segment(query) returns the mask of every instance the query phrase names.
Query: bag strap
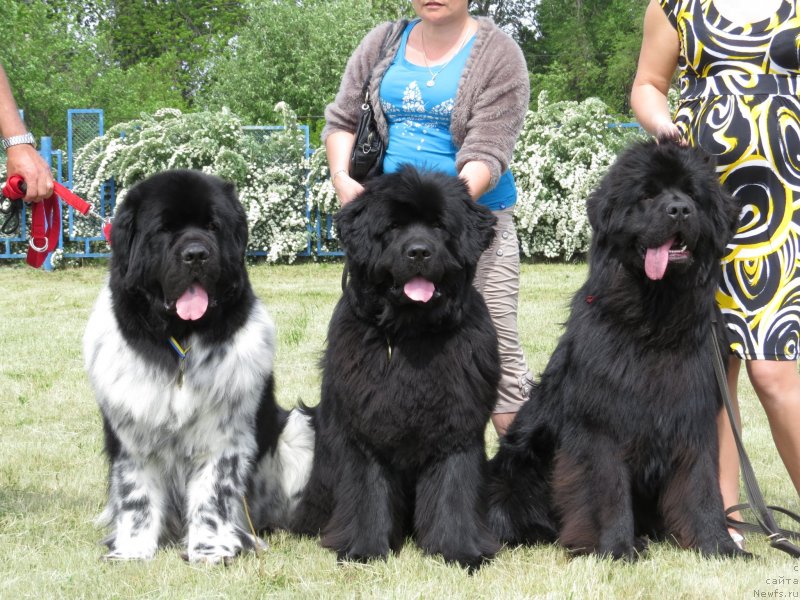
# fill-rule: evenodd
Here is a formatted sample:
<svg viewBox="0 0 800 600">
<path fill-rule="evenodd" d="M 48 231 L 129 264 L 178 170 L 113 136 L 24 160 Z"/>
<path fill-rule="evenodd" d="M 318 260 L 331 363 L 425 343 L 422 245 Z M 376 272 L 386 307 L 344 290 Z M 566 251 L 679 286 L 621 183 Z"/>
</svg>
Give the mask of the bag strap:
<svg viewBox="0 0 800 600">
<path fill-rule="evenodd" d="M 774 510 L 791 516 L 800 522 L 800 517 L 785 509 L 766 505 L 750 462 L 745 450 L 730 398 L 722 355 L 716 332 L 717 324 L 717 313 L 713 310 L 711 331 L 712 357 L 717 381 L 726 411 L 730 420 L 734 438 L 739 456 L 741 471 L 749 503 L 730 507 L 726 512 L 726 519 L 729 526 L 750 531 L 762 532 L 767 535 L 771 546 L 784 552 L 795 558 L 800 558 L 800 548 L 791 542 L 788 538 L 800 539 L 800 533 L 779 528 L 771 512 Z M 746 523 L 730 518 L 728 514 L 744 508 L 751 508 L 755 515 L 757 524 Z"/>
<path fill-rule="evenodd" d="M 382 61 L 386 54 L 387 49 L 399 39 L 408 24 L 408 19 L 401 19 L 390 26 L 382 43 L 381 49 L 376 61 L 371 68 L 366 77 L 362 89 L 365 104 L 369 102 L 369 88 L 373 72 L 376 66 Z"/>
</svg>

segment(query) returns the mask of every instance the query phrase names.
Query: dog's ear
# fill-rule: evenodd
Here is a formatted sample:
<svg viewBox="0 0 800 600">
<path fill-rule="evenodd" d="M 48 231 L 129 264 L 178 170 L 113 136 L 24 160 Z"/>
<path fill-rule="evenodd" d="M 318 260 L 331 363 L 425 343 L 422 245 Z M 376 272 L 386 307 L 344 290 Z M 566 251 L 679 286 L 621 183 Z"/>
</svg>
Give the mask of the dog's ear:
<svg viewBox="0 0 800 600">
<path fill-rule="evenodd" d="M 598 238 L 603 237 L 608 230 L 612 214 L 611 204 L 608 200 L 608 194 L 611 193 L 605 179 L 596 190 L 592 192 L 586 202 L 587 215 L 591 226 L 593 237 Z"/>
<path fill-rule="evenodd" d="M 721 207 L 717 210 L 711 211 L 714 230 L 719 233 L 714 237 L 716 257 L 721 259 L 726 253 L 726 247 L 735 234 L 739 224 L 740 216 L 740 206 L 734 197 L 727 192 L 714 176 L 709 182 L 711 196 L 710 200 L 715 207 Z"/>
<path fill-rule="evenodd" d="M 477 263 L 482 253 L 491 246 L 495 233 L 494 229 L 497 219 L 489 209 L 477 203 L 467 196 L 463 200 L 466 207 L 466 224 L 461 242 L 462 248 L 470 263 Z"/>
<path fill-rule="evenodd" d="M 126 195 L 126 199 L 122 204 L 118 205 L 114 216 L 110 242 L 112 250 L 111 267 L 112 276 L 116 277 L 122 282 L 129 282 L 134 280 L 140 275 L 131 271 L 130 264 L 137 264 L 134 259 L 138 246 L 138 240 L 136 220 L 136 209 L 140 203 L 139 198 L 140 191 L 135 186 Z"/>
<path fill-rule="evenodd" d="M 369 193 L 363 193 L 339 210 L 334 216 L 334 222 L 340 243 L 345 252 L 348 259 L 356 264 L 367 264 L 372 246 L 374 243 L 371 239 L 369 218 L 367 218 Z"/>
</svg>

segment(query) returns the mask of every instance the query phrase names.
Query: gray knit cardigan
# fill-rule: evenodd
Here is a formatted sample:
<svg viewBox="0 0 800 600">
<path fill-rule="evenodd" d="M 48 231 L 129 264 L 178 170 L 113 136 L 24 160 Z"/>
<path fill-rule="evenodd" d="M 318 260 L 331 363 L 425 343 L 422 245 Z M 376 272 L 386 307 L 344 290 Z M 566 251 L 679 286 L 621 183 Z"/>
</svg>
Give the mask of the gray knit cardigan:
<svg viewBox="0 0 800 600">
<path fill-rule="evenodd" d="M 476 160 L 487 164 L 491 174 L 490 189 L 495 186 L 501 174 L 508 168 L 516 141 L 524 121 L 530 94 L 528 71 L 522 52 L 514 40 L 497 27 L 490 18 L 479 17 L 475 40 L 459 82 L 455 103 L 451 116 L 450 134 L 457 149 L 456 168 L 459 172 L 465 163 Z M 379 56 L 380 50 L 389 28 L 398 25 L 390 22 L 381 24 L 367 34 L 348 61 L 340 87 L 334 101 L 325 108 L 326 124 L 321 135 L 324 141 L 329 134 L 338 131 L 355 132 L 363 100 L 362 88 L 367 75 Z M 388 126 L 378 98 L 381 81 L 400 45 L 399 36 L 397 42 L 387 49 L 384 59 L 375 66 L 370 85 L 370 96 L 379 133 L 385 142 L 388 137 Z"/>
</svg>

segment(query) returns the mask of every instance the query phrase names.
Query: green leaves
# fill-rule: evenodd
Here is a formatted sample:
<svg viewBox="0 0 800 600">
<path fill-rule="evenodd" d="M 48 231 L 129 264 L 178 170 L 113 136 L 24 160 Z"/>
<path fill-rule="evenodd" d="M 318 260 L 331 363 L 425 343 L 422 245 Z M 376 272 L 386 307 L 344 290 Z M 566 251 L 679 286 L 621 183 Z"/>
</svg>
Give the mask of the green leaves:
<svg viewBox="0 0 800 600">
<path fill-rule="evenodd" d="M 603 99 L 615 113 L 629 113 L 628 97 L 636 68 L 641 41 L 642 23 L 648 0 L 540 0 L 536 6 L 537 37 L 524 40 L 523 45 L 531 71 L 534 97 L 540 90 L 548 90 L 553 100 L 580 100 L 593 96 Z"/>
<path fill-rule="evenodd" d="M 76 12 L 74 4 L 57 0 L 4 0 L 0 5 L 0 21 L 8 33 L 0 47 L 0 59 L 6 70 L 18 105 L 24 110 L 26 123 L 36 136 L 53 136 L 55 147 L 65 147 L 66 111 L 70 108 L 104 108 L 108 123 L 133 118 L 143 110 L 153 110 L 162 106 L 184 107 L 185 103 L 173 73 L 175 57 L 169 54 L 143 61 L 125 68 L 111 59 L 109 44 L 103 33 L 92 28 L 93 18 Z M 86 2 L 88 15 L 95 14 L 99 2 Z"/>
<path fill-rule="evenodd" d="M 333 98 L 337 90 L 348 58 L 363 37 L 378 21 L 372 14 L 371 1 L 362 0 L 306 2 L 301 10 L 294 1 L 276 0 L 268 6 L 249 11 L 250 19 L 240 28 L 236 37 L 222 56 L 213 63 L 210 85 L 199 93 L 198 104 L 212 109 L 227 105 L 249 123 L 265 124 L 274 122 L 277 116 L 273 108 L 276 102 L 285 101 L 306 121 L 307 117 L 321 118 L 324 108 Z"/>
</svg>

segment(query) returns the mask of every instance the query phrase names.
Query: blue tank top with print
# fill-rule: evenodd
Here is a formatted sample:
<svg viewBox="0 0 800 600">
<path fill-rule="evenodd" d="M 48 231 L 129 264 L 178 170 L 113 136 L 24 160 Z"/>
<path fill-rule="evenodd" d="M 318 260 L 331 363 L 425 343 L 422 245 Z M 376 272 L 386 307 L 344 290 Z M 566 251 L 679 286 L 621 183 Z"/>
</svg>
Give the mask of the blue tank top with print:
<svg viewBox="0 0 800 600">
<path fill-rule="evenodd" d="M 453 143 L 450 131 L 451 116 L 461 75 L 474 42 L 474 35 L 446 66 L 438 65 L 429 68 L 411 63 L 404 57 L 409 32 L 420 20 L 414 20 L 405 28 L 400 45 L 393 61 L 383 77 L 380 88 L 380 100 L 389 128 L 389 140 L 384 160 L 384 173 L 397 172 L 402 164 L 412 164 L 419 168 L 441 171 L 451 175 L 457 175 L 455 160 L 457 149 Z M 479 198 L 478 202 L 493 210 L 508 208 L 516 203 L 517 194 L 515 182 L 510 170 L 505 170 L 495 187 Z M 432 79 L 432 73 L 436 75 L 434 85 L 429 87 L 425 83 Z"/>
</svg>

